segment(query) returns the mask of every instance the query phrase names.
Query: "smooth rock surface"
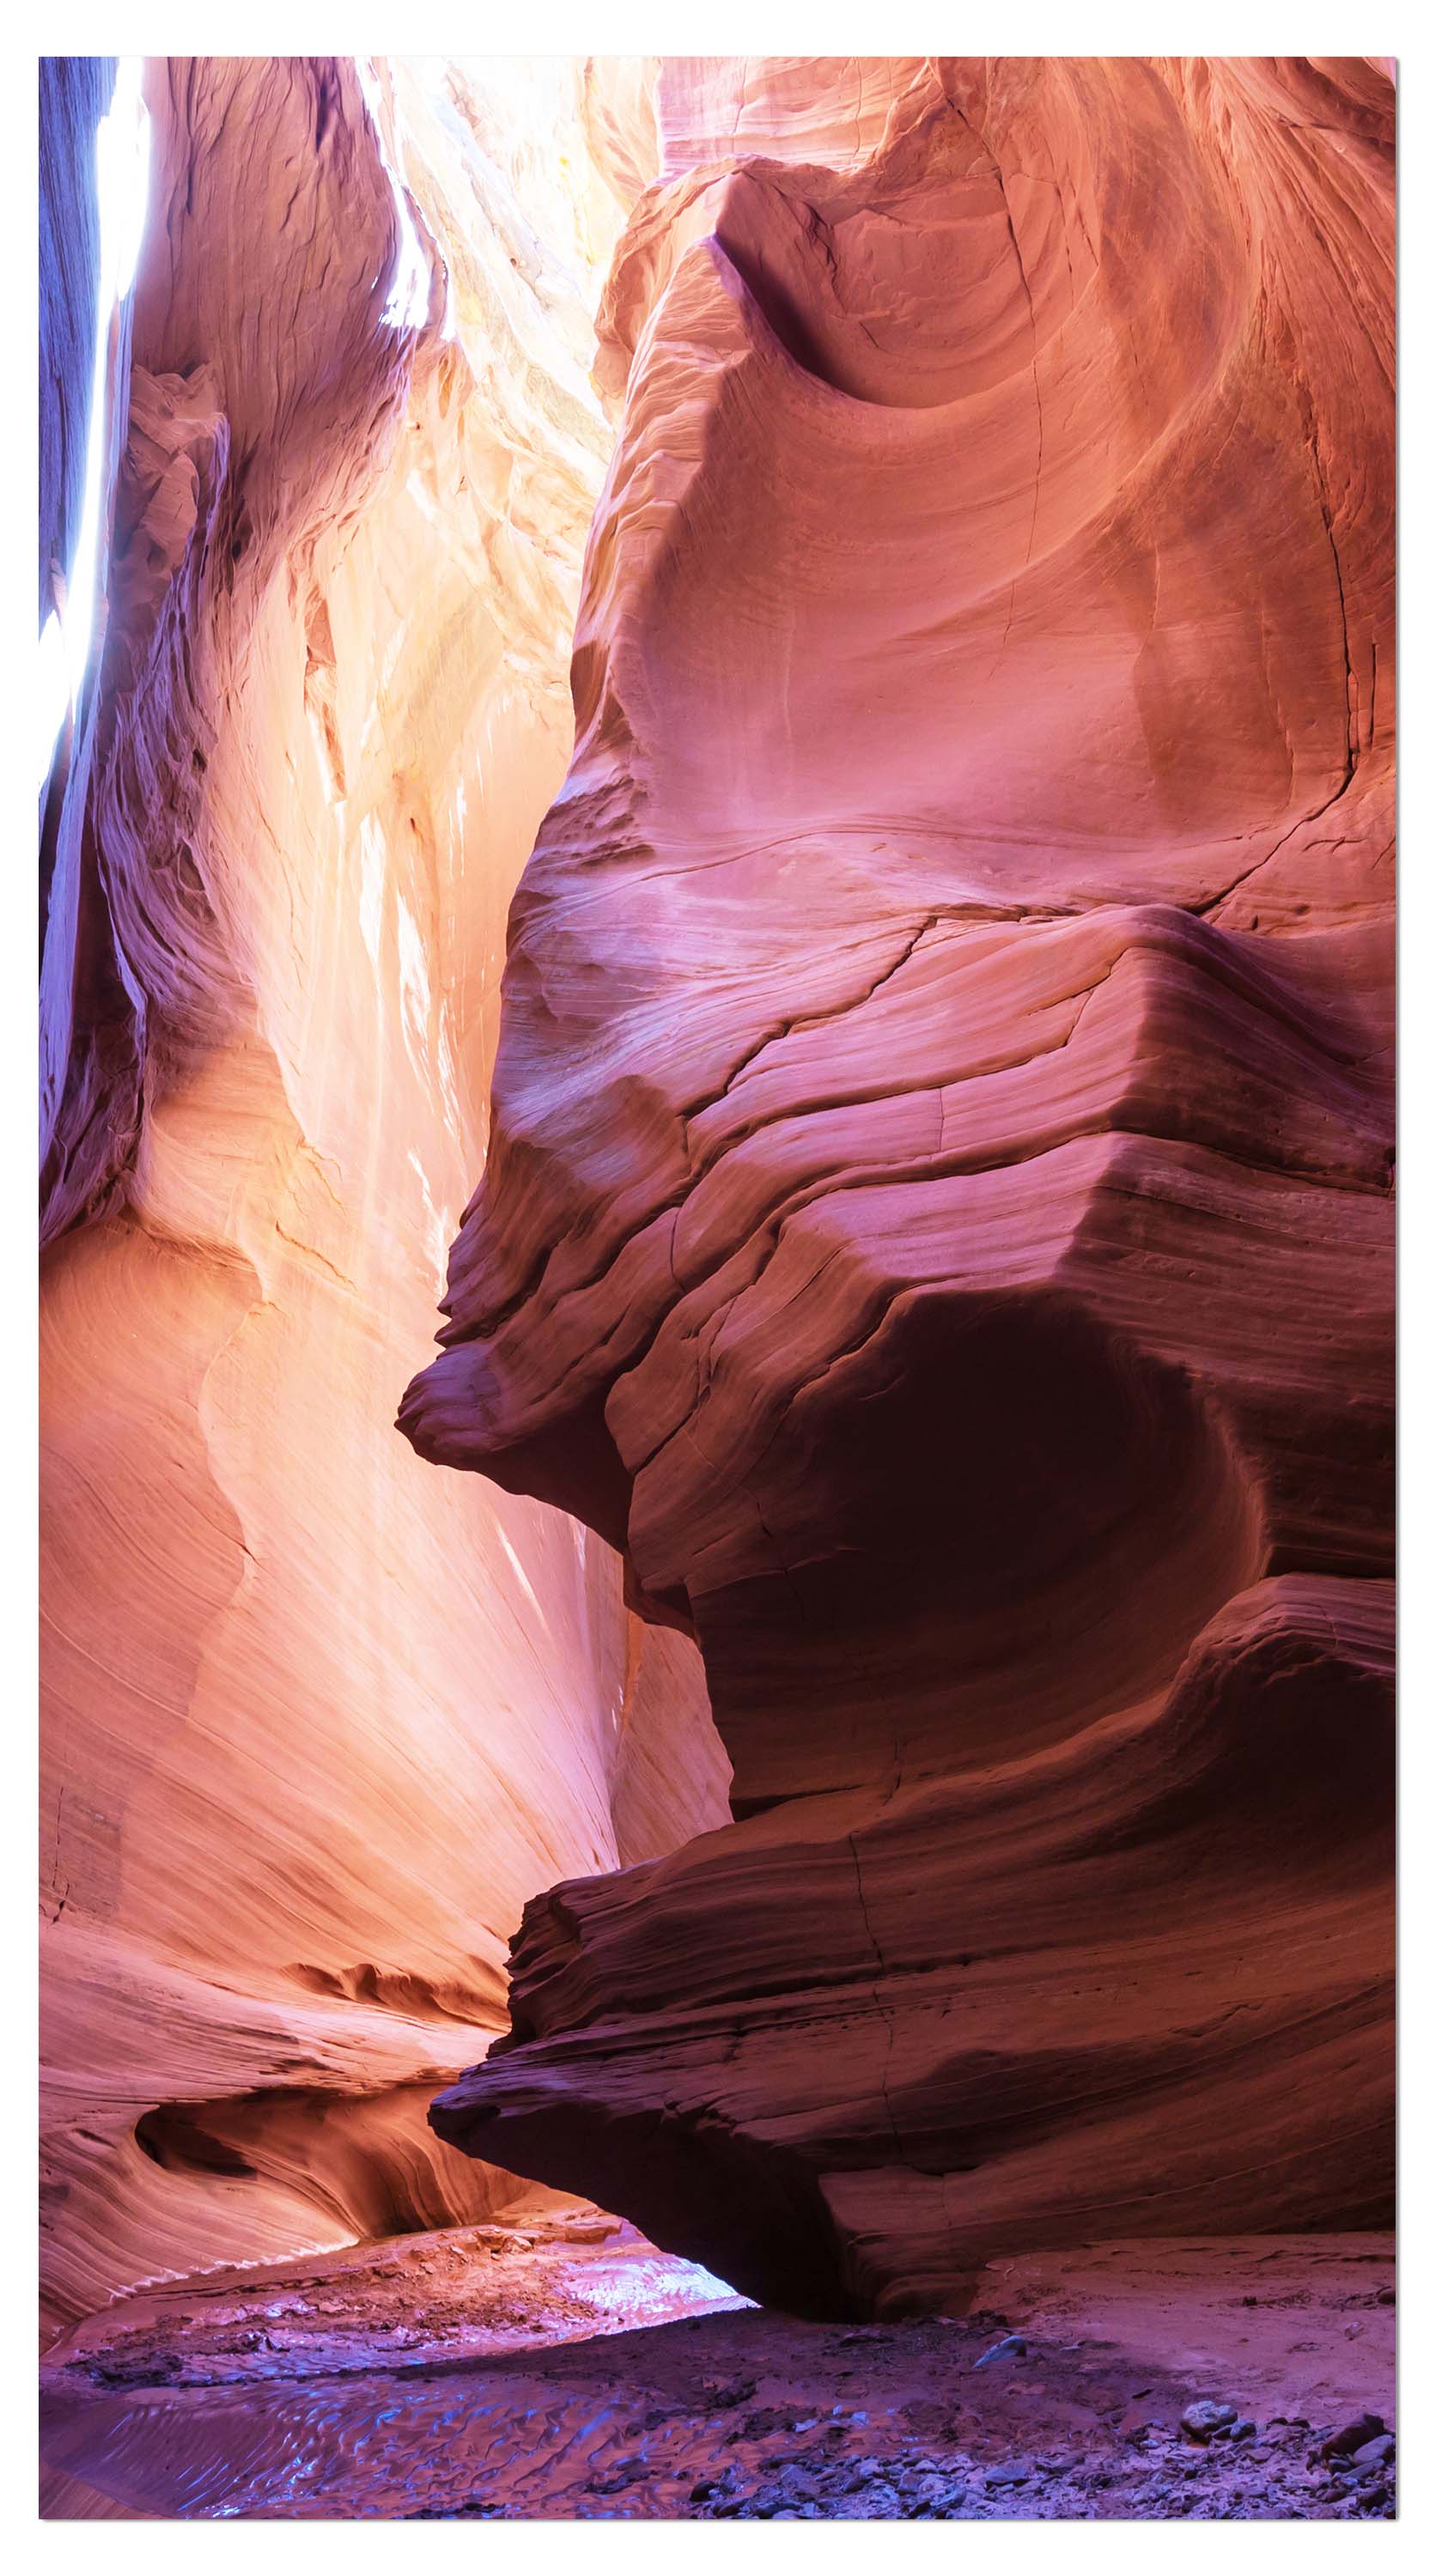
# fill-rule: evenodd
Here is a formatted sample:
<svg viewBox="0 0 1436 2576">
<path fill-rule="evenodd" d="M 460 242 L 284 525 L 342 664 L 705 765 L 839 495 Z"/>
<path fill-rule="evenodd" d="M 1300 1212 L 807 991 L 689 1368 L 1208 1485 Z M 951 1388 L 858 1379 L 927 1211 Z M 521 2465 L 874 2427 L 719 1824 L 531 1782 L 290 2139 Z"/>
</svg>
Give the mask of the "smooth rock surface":
<svg viewBox="0 0 1436 2576">
<path fill-rule="evenodd" d="M 605 174 L 642 146 L 642 74 L 616 65 L 613 97 L 578 65 L 380 67 L 368 106 L 350 61 L 155 61 L 146 75 L 155 144 L 89 783 L 55 876 L 42 999 L 49 1080 L 42 1325 L 44 2275 L 52 2328 L 136 2281 L 488 2214 L 517 2187 L 434 2138 L 427 2101 L 504 2022 L 504 1953 L 526 1897 L 555 1878 L 645 1858 L 726 1815 L 725 1772 L 693 1647 L 632 1620 L 610 1550 L 544 1505 L 434 1478 L 391 1432 L 394 1389 L 428 1330 L 445 1251 L 484 1153 L 505 907 L 572 738 L 565 674 L 581 549 L 613 435 L 587 380 L 599 279 L 625 210 Z"/>
<path fill-rule="evenodd" d="M 609 2203 L 753 2295 L 816 2316 L 941 2307 L 995 2257 L 1094 2238 L 1383 2225 L 1392 2200 L 1392 79 L 1366 61 L 665 62 L 656 90 L 659 176 L 636 203 L 605 290 L 600 382 L 624 408 L 588 551 L 574 657 L 575 753 L 514 902 L 487 1165 L 450 1257 L 441 1354 L 409 1388 L 400 1423 L 422 1456 L 569 1510 L 624 1552 L 633 1602 L 700 1643 L 740 1820 L 619 1878 L 569 1880 L 529 1907 L 513 1959 L 512 2035 L 435 2106 L 443 2139 Z"/>
</svg>

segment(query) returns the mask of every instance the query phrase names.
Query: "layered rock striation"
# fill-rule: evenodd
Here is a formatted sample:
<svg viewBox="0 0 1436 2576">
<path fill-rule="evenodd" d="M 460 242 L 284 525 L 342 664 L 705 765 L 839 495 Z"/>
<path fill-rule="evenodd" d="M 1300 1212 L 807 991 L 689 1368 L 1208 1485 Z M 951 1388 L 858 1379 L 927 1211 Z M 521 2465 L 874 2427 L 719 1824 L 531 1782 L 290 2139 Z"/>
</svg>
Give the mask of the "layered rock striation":
<svg viewBox="0 0 1436 2576">
<path fill-rule="evenodd" d="M 631 66 L 606 90 L 569 64 L 534 68 L 530 96 L 475 67 L 291 59 L 151 63 L 152 195 L 132 314 L 133 379 L 116 479 L 89 774 L 71 778 L 43 966 L 47 1136 L 42 1291 L 42 1906 L 45 2278 L 50 2321 L 73 2319 L 133 2281 L 484 2214 L 509 2186 L 434 2138 L 427 2101 L 504 2019 L 504 1951 L 527 1896 L 553 1879 L 646 1858 L 728 1813 L 695 1650 L 630 1618 L 610 1551 L 543 1505 L 433 1479 L 391 1434 L 392 1390 L 431 1316 L 446 1244 L 483 1157 L 505 907 L 572 740 L 565 676 L 581 546 L 613 437 L 587 379 L 597 281 L 622 217 L 622 147 L 642 155 L 645 79 Z"/>
<path fill-rule="evenodd" d="M 1381 2224 L 1391 2203 L 1392 148 L 1390 73 L 1360 60 L 665 63 L 656 93 L 660 166 L 619 242 L 604 300 L 599 377 L 623 412 L 587 555 L 573 666 L 575 753 L 513 904 L 487 1168 L 451 1253 L 441 1354 L 410 1387 L 400 1422 L 421 1455 L 566 1509 L 622 1551 L 635 1606 L 701 1645 L 738 1820 L 617 1878 L 568 1880 L 529 1906 L 512 1960 L 512 2033 L 434 2107 L 442 2139 L 605 2200 L 752 2295 L 818 2314 L 943 2305 L 997 2252 L 1099 2238 Z"/>
</svg>

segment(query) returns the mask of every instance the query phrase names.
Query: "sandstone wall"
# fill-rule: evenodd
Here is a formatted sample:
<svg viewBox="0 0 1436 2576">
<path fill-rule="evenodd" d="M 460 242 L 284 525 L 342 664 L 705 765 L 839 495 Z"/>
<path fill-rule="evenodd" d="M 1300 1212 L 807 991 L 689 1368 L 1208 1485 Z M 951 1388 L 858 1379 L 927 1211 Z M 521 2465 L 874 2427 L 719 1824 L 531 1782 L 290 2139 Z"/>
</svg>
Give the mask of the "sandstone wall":
<svg viewBox="0 0 1436 2576">
<path fill-rule="evenodd" d="M 530 1908 L 515 1961 L 512 2038 L 435 2109 L 445 2139 L 606 2197 L 752 2294 L 819 2312 L 949 2303 L 994 2252 L 1104 2237 L 1383 2223 L 1391 2200 L 1393 97 L 1389 67 L 1361 61 L 666 61 L 657 90 L 660 166 L 619 243 L 604 301 L 602 378 L 623 418 L 589 548 L 574 663 L 576 752 L 516 896 L 486 1173 L 450 1256 L 443 1353 L 412 1386 L 401 1418 L 421 1455 L 567 1507 L 622 1550 L 647 1615 L 701 1643 L 739 1820 L 623 1879 L 566 1883 Z"/>
<path fill-rule="evenodd" d="M 572 742 L 566 671 L 581 551 L 613 436 L 588 379 L 596 291 L 651 129 L 644 67 L 381 65 L 304 59 L 154 62 L 146 78 L 155 139 L 149 221 L 133 306 L 133 385 L 117 482 L 92 772 L 76 796 L 43 971 L 50 1042 L 43 1268 L 42 1818 L 45 2255 L 50 2316 L 73 2317 L 135 2278 L 476 2213 L 507 2187 L 432 2136 L 427 2098 L 504 2019 L 505 1947 L 534 1887 L 648 1856 L 727 1812 L 696 1654 L 630 1620 L 612 1552 L 555 1510 L 429 1474 L 391 1429 L 396 1394 L 428 1343 L 446 1248 L 484 1158 L 507 901 Z"/>
</svg>

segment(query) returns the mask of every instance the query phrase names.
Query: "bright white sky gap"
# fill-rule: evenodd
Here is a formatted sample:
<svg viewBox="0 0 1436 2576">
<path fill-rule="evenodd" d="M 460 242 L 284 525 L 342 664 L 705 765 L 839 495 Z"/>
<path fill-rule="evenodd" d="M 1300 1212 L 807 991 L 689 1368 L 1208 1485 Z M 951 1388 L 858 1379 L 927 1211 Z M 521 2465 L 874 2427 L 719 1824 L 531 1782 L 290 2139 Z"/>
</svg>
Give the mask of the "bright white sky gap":
<svg viewBox="0 0 1436 2576">
<path fill-rule="evenodd" d="M 400 235 L 400 247 L 383 319 L 394 329 L 421 329 L 427 317 L 431 284 L 429 266 L 412 223 L 406 191 L 387 153 L 381 117 L 381 94 L 372 59 L 354 57 L 355 68 L 383 166 L 390 183 Z"/>
<path fill-rule="evenodd" d="M 147 212 L 150 120 L 141 95 L 142 56 L 120 57 L 111 108 L 96 130 L 96 164 L 100 235 L 100 270 L 81 520 L 71 562 L 66 568 L 64 610 L 50 614 L 39 638 L 37 718 L 38 788 L 44 788 L 66 713 L 77 707 L 92 648 L 97 588 L 109 337 L 115 309 L 132 287 Z"/>
</svg>

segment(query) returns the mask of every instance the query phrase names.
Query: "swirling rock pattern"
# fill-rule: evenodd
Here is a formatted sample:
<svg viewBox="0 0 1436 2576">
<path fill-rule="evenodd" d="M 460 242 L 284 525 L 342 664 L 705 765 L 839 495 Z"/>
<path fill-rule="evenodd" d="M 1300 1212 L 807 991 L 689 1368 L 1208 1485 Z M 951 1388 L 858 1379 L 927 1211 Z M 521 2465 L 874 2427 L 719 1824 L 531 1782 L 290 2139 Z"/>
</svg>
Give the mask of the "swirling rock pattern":
<svg viewBox="0 0 1436 2576">
<path fill-rule="evenodd" d="M 623 1549 L 636 1604 L 701 1642 L 738 1821 L 621 1877 L 564 1884 L 530 1906 L 513 1956 L 512 2035 L 434 2107 L 444 2139 L 604 2199 L 752 2295 L 820 2315 L 951 2302 L 993 2251 L 1124 2235 L 1381 2224 L 1391 2199 L 1391 1621 L 1392 83 L 1383 65 L 1343 61 L 667 63 L 656 93 L 662 162 L 617 251 L 604 304 L 603 381 L 623 398 L 622 428 L 589 544 L 574 661 L 576 752 L 514 902 L 488 1166 L 451 1255 L 441 1355 L 409 1389 L 400 1422 L 422 1455 L 564 1506 Z"/>
<path fill-rule="evenodd" d="M 72 2321 L 133 2281 L 485 2214 L 513 2185 L 434 2138 L 427 2102 L 504 2020 L 503 1954 L 526 1897 L 555 1877 L 648 1857 L 728 1813 L 695 1650 L 630 1619 L 611 1553 L 552 1512 L 480 1488 L 443 1488 L 391 1434 L 392 1389 L 427 1330 L 448 1237 L 484 1150 L 504 908 L 572 739 L 564 676 L 582 543 L 613 436 L 586 379 L 598 274 L 623 215 L 585 142 L 584 84 L 573 64 L 535 69 L 525 107 L 458 67 L 380 68 L 370 106 L 348 61 L 152 61 L 152 209 L 134 297 L 133 365 L 88 772 L 71 774 L 44 960 L 48 1135 L 42 1318 L 44 2273 L 49 2322 Z M 379 134 L 406 176 L 421 291 L 395 309 L 403 226 Z M 639 124 L 620 93 L 605 125 L 604 167 Z"/>
</svg>

